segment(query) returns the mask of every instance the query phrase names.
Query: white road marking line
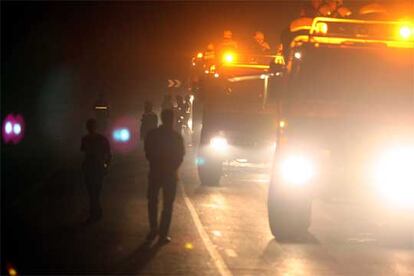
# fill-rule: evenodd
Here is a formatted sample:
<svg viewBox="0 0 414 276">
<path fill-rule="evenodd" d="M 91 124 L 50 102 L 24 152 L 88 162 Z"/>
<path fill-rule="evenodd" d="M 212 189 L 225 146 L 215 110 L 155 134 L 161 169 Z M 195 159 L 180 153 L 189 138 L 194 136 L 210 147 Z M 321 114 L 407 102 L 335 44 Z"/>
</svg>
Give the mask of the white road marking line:
<svg viewBox="0 0 414 276">
<path fill-rule="evenodd" d="M 191 216 L 199 234 L 218 271 L 222 276 L 231 276 L 233 275 L 229 269 L 221 256 L 210 239 L 202 224 L 195 208 L 191 201 L 188 197 L 182 184 L 180 182 L 180 186 L 185 203 L 190 212 Z"/>
<path fill-rule="evenodd" d="M 225 249 L 226 254 L 230 257 L 234 258 L 238 256 L 236 252 L 232 249 Z"/>
</svg>

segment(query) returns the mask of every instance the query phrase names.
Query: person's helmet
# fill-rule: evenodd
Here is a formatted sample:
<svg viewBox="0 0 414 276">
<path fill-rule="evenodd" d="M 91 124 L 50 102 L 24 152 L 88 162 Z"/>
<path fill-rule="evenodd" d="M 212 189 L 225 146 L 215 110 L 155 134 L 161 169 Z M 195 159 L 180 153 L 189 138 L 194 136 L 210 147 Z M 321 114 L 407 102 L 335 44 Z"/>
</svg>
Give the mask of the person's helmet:
<svg viewBox="0 0 414 276">
<path fill-rule="evenodd" d="M 256 31 L 254 37 L 255 40 L 259 42 L 263 42 L 265 39 L 265 37 L 263 33 L 264 32 Z"/>
<path fill-rule="evenodd" d="M 323 0 L 311 0 L 311 4 L 314 9 L 316 10 L 323 4 Z"/>
<path fill-rule="evenodd" d="M 232 39 L 232 34 L 231 30 L 225 30 L 223 33 L 223 38 L 226 39 Z"/>
</svg>

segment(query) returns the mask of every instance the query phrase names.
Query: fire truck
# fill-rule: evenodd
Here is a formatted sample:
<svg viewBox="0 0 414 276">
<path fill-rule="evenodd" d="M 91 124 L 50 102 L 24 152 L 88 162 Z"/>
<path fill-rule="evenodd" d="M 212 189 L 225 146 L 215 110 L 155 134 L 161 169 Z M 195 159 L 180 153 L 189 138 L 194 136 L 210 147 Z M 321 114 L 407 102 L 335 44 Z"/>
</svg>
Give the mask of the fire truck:
<svg viewBox="0 0 414 276">
<path fill-rule="evenodd" d="M 277 128 L 276 147 L 268 196 L 268 217 L 271 231 L 275 237 L 297 237 L 306 232 L 311 223 L 311 209 L 313 200 L 317 198 L 328 198 L 334 195 L 362 202 L 380 219 L 393 221 L 397 218 L 413 226 L 414 202 L 414 26 L 411 22 L 395 21 L 375 21 L 318 17 L 298 20 L 291 25 L 291 39 L 285 49 L 283 72 L 271 89 L 277 103 Z"/>
<path fill-rule="evenodd" d="M 275 139 L 276 127 L 274 123 L 275 109 L 267 88 L 271 72 L 269 65 L 274 56 L 252 49 L 248 43 L 238 43 L 238 47 L 230 47 L 214 48 L 214 52 L 210 45 L 206 51 L 197 53 L 192 60 L 192 70 L 191 85 L 194 95 L 192 120 L 194 143 L 199 148 L 196 161 L 201 184 L 213 186 L 219 185 L 223 169 L 223 162 L 234 160 L 247 163 L 270 162 Z"/>
</svg>

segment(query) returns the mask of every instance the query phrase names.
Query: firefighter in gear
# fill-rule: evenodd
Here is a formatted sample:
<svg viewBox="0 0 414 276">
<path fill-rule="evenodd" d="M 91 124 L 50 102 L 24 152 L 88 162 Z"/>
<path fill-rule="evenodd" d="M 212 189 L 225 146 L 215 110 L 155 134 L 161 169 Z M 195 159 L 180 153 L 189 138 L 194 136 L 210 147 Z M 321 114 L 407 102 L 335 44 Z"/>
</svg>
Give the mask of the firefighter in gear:
<svg viewBox="0 0 414 276">
<path fill-rule="evenodd" d="M 254 36 L 255 46 L 254 48 L 256 52 L 261 53 L 266 53 L 270 51 L 270 46 L 265 40 L 264 32 L 256 31 Z"/>
<path fill-rule="evenodd" d="M 302 8 L 300 12 L 300 16 L 303 17 L 309 17 L 313 18 L 319 16 L 321 16 L 320 9 L 324 4 L 324 1 L 322 0 L 311 0 L 309 4 L 309 2 L 305 4 Z"/>
<path fill-rule="evenodd" d="M 237 43 L 233 40 L 233 35 L 231 31 L 229 30 L 225 30 L 223 33 L 223 39 L 220 45 L 220 49 L 223 51 L 224 50 L 233 49 L 237 49 L 238 47 Z"/>
<path fill-rule="evenodd" d="M 174 200 L 175 200 L 177 183 L 177 172 L 183 160 L 185 152 L 184 144 L 182 136 L 174 130 L 174 111 L 171 109 L 161 111 L 161 115 L 162 125 L 150 132 L 145 141 L 145 153 L 150 167 L 148 189 L 148 212 L 150 231 L 147 237 L 147 241 L 153 241 L 158 235 L 161 243 L 168 243 L 171 239 L 168 235 L 172 216 Z M 162 190 L 163 196 L 163 207 L 160 224 L 158 224 L 158 202 L 160 190 Z"/>
<path fill-rule="evenodd" d="M 104 176 L 111 160 L 111 153 L 109 141 L 102 135 L 97 132 L 97 123 L 95 119 L 89 119 L 86 124 L 88 134 L 81 139 L 81 151 L 84 152 L 85 156 L 82 166 L 82 170 L 89 198 L 90 212 L 87 222 L 93 222 L 99 220 L 102 216 L 102 209 L 100 201 L 100 196 L 102 188 Z"/>
<path fill-rule="evenodd" d="M 97 123 L 97 131 L 101 133 L 106 133 L 107 128 L 108 124 L 109 114 L 109 105 L 103 93 L 99 93 L 96 101 L 93 107 L 94 112 Z"/>
<path fill-rule="evenodd" d="M 207 46 L 207 48 L 204 54 L 204 59 L 206 62 L 214 60 L 215 56 L 214 44 L 210 43 Z"/>
<path fill-rule="evenodd" d="M 319 13 L 321 16 L 330 17 L 341 18 L 345 18 L 351 16 L 352 13 L 350 9 L 349 9 L 343 5 L 343 0 L 328 0 L 326 3 L 319 8 Z"/>
<path fill-rule="evenodd" d="M 142 116 L 141 120 L 140 135 L 141 141 L 145 141 L 145 139 L 148 133 L 153 129 L 157 128 L 158 124 L 158 118 L 156 114 L 152 111 L 153 106 L 151 102 L 145 102 L 144 110 L 144 114 Z"/>
</svg>

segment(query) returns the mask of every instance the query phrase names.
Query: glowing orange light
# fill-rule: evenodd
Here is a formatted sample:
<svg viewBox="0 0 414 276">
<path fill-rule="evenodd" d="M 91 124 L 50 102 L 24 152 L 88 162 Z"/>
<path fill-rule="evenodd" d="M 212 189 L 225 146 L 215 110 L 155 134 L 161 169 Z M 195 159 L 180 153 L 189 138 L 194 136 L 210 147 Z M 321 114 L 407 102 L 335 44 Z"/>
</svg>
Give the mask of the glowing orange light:
<svg viewBox="0 0 414 276">
<path fill-rule="evenodd" d="M 223 57 L 223 61 L 227 63 L 233 63 L 235 59 L 235 57 L 233 53 L 225 53 Z"/>
<path fill-rule="evenodd" d="M 413 32 L 409 26 L 402 26 L 399 31 L 400 35 L 403 39 L 409 39 L 412 35 Z"/>
<path fill-rule="evenodd" d="M 184 247 L 186 248 L 184 249 L 191 250 L 194 248 L 192 243 L 188 242 L 186 243 L 185 243 Z"/>
<path fill-rule="evenodd" d="M 316 29 L 315 27 L 317 33 L 326 34 L 328 31 L 328 25 L 326 23 L 322 22 L 318 22 L 316 25 Z"/>
<path fill-rule="evenodd" d="M 197 58 L 201 59 L 202 57 L 203 59 L 203 54 L 204 53 L 201 52 L 197 53 Z"/>
<path fill-rule="evenodd" d="M 279 123 L 279 127 L 281 128 L 285 128 L 287 124 L 286 121 L 281 120 Z"/>
<path fill-rule="evenodd" d="M 279 54 L 277 56 L 276 54 L 275 60 L 275 64 L 277 64 L 284 65 L 285 63 L 285 61 L 283 55 Z"/>
<path fill-rule="evenodd" d="M 8 270 L 8 272 L 10 276 L 14 276 L 18 275 L 17 272 L 14 268 L 10 267 Z"/>
</svg>

